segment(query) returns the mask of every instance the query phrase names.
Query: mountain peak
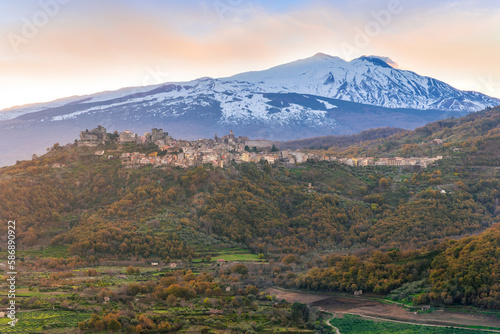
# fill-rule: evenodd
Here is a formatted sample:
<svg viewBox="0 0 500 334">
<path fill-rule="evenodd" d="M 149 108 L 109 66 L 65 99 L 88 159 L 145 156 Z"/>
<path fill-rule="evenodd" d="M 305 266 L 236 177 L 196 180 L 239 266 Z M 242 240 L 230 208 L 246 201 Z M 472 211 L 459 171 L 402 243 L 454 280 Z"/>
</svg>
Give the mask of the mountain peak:
<svg viewBox="0 0 500 334">
<path fill-rule="evenodd" d="M 254 92 L 293 93 L 309 94 L 360 103 L 375 105 L 390 108 L 405 108 L 426 110 L 475 111 L 483 109 L 487 106 L 493 106 L 498 104 L 500 100 L 481 94 L 460 91 L 441 81 L 427 77 L 421 76 L 413 72 L 399 69 L 398 64 L 388 57 L 372 55 L 364 55 L 348 62 L 340 58 L 317 52 L 314 56 L 274 67 L 267 70 L 238 74 L 228 79 L 252 86 L 246 89 Z"/>
<path fill-rule="evenodd" d="M 339 61 L 343 63 L 346 61 L 341 58 L 336 56 L 329 55 L 325 53 L 317 52 L 319 53 L 317 53 L 311 57 L 304 59 L 307 60 L 315 60 L 334 61 Z"/>
<path fill-rule="evenodd" d="M 320 52 L 316 53 L 313 57 L 314 58 L 336 58 L 336 57 Z"/>
<path fill-rule="evenodd" d="M 364 62 L 369 62 L 377 66 L 379 66 L 387 68 L 394 68 L 393 66 L 389 65 L 389 62 L 393 64 L 397 64 L 391 60 L 391 59 L 387 57 L 373 56 L 366 56 L 364 55 L 360 57 L 352 60 L 351 62 L 356 63 L 361 61 Z"/>
</svg>

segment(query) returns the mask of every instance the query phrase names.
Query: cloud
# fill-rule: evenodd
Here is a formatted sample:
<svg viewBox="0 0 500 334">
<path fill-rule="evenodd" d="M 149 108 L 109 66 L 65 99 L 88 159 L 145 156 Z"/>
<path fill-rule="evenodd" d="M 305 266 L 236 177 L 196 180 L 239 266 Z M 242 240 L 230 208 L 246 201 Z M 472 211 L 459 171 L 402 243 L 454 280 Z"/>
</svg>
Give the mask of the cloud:
<svg viewBox="0 0 500 334">
<path fill-rule="evenodd" d="M 367 57 L 374 58 L 376 58 L 381 60 L 383 61 L 392 67 L 396 69 L 400 68 L 399 67 L 399 64 L 391 59 L 391 58 L 383 56 L 379 56 L 371 55 Z"/>
</svg>

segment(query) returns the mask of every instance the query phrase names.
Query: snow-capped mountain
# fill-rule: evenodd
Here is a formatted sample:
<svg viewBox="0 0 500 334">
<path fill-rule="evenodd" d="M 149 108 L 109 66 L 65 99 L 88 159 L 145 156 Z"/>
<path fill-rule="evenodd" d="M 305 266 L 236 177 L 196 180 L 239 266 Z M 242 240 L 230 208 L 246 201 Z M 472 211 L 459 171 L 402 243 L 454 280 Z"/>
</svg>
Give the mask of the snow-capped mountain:
<svg viewBox="0 0 500 334">
<path fill-rule="evenodd" d="M 363 57 L 347 62 L 339 58 L 321 54 L 263 71 L 245 73 L 221 79 L 202 78 L 188 82 L 167 83 L 158 85 L 123 89 L 84 96 L 76 96 L 51 102 L 7 109 L 0 112 L 0 165 L 8 164 L 20 158 L 27 158 L 33 153 L 40 153 L 56 142 L 64 143 L 77 138 L 80 130 L 103 125 L 110 131 L 127 129 L 138 132 L 144 132 L 154 127 L 161 127 L 177 138 L 193 139 L 225 133 L 232 129 L 239 135 L 276 140 L 286 140 L 322 135 L 353 133 L 375 127 L 393 126 L 411 129 L 448 116 L 455 116 L 500 104 L 500 100 L 479 93 L 460 91 L 440 81 L 391 67 L 381 59 L 374 57 Z"/>
<path fill-rule="evenodd" d="M 461 91 L 441 81 L 428 77 L 422 76 L 410 71 L 395 69 L 379 58 L 374 56 L 358 58 L 348 62 L 340 58 L 318 53 L 312 57 L 285 64 L 267 70 L 243 73 L 227 78 L 218 79 L 204 78 L 182 83 L 169 83 L 144 87 L 126 88 L 111 92 L 104 92 L 86 96 L 80 96 L 63 99 L 47 103 L 13 108 L 0 112 L 0 120 L 12 119 L 21 115 L 60 107 L 68 104 L 93 106 L 75 113 L 54 117 L 52 121 L 75 117 L 79 114 L 140 102 L 147 106 L 155 106 L 150 112 L 165 112 L 164 107 L 175 108 L 183 103 L 205 106 L 207 102 L 202 102 L 203 97 L 209 97 L 221 105 L 223 121 L 231 120 L 246 121 L 257 119 L 263 121 L 286 121 L 290 119 L 309 119 L 313 120 L 323 114 L 325 110 L 301 109 L 299 118 L 297 106 L 285 106 L 286 115 L 276 115 L 276 106 L 271 105 L 263 94 L 272 93 L 298 93 L 390 108 L 400 108 L 426 110 L 462 111 L 471 112 L 500 104 L 500 99 L 490 97 L 477 92 Z M 185 109 L 170 113 L 176 118 Z M 325 109 L 335 108 L 330 103 Z"/>
<path fill-rule="evenodd" d="M 425 110 L 429 109 L 472 112 L 500 104 L 500 100 L 477 92 L 465 91 L 458 90 L 443 82 L 429 77 L 421 76 L 411 71 L 401 70 L 392 67 L 378 57 L 372 56 L 368 57 L 364 56 L 348 62 L 340 58 L 319 53 L 312 57 L 275 67 L 268 70 L 244 73 L 233 76 L 227 79 L 250 83 L 255 86 L 254 91 L 271 92 L 291 92 L 329 97 L 342 100 L 391 108 L 408 108 Z"/>
</svg>

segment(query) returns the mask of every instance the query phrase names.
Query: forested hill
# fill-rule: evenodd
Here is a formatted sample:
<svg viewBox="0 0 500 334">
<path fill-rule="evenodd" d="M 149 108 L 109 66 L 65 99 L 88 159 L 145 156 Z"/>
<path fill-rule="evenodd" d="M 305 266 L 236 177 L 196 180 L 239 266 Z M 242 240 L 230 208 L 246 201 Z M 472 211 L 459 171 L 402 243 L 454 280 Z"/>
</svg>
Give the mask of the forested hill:
<svg viewBox="0 0 500 334">
<path fill-rule="evenodd" d="M 145 166 L 133 168 L 123 165 L 118 157 L 125 152 L 155 153 L 158 147 L 113 143 L 96 148 L 54 145 L 47 154 L 0 170 L 0 220 L 17 220 L 17 235 L 20 251 L 26 252 L 23 261 L 36 261 L 37 257 L 77 257 L 86 261 L 121 260 L 133 257 L 149 261 L 200 260 L 215 250 L 230 247 L 241 247 L 270 261 L 268 274 L 263 274 L 262 283 L 319 290 L 352 291 L 359 289 L 411 299 L 415 303 L 460 303 L 492 308 L 500 308 L 498 224 L 500 209 L 500 181 L 498 152 L 490 151 L 499 145 L 499 109 L 495 108 L 460 119 L 452 119 L 430 124 L 413 132 L 398 133 L 388 138 L 363 143 L 335 153 L 358 155 L 441 154 L 445 158 L 425 169 L 415 166 L 380 166 L 352 167 L 334 162 L 310 162 L 293 166 L 246 163 L 217 168 L 207 165 L 195 168 L 161 167 Z M 49 269 L 64 268 L 55 260 Z M 105 150 L 105 155 L 94 155 L 95 150 Z M 443 139 L 441 144 L 429 143 L 433 139 Z M 5 223 L 0 229 L 7 235 Z"/>
<path fill-rule="evenodd" d="M 400 156 L 404 157 L 417 156 L 427 156 L 433 154 L 452 154 L 459 151 L 474 155 L 469 159 L 465 159 L 464 163 L 473 164 L 500 165 L 500 139 L 500 105 L 459 118 L 451 118 L 431 123 L 411 131 L 399 132 L 388 137 L 354 144 L 347 147 L 331 147 L 324 152 L 341 156 Z"/>
<path fill-rule="evenodd" d="M 337 136 L 325 136 L 302 139 L 291 141 L 282 142 L 275 144 L 281 149 L 290 149 L 294 150 L 299 149 L 327 149 L 330 147 L 337 147 L 341 148 L 355 145 L 361 142 L 386 138 L 394 134 L 404 131 L 409 131 L 404 129 L 398 128 L 384 127 L 386 128 L 379 128 L 366 130 L 357 134 Z"/>
</svg>

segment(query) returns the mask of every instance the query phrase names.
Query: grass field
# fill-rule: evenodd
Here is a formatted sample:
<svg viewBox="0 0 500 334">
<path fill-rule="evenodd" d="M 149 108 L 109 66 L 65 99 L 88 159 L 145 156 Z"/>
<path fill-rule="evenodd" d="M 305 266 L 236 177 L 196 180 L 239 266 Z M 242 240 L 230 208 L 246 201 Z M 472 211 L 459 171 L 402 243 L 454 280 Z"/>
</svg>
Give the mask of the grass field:
<svg viewBox="0 0 500 334">
<path fill-rule="evenodd" d="M 215 261 L 218 259 L 223 259 L 226 261 L 260 261 L 257 254 L 251 254 L 248 250 L 240 249 L 225 249 L 220 252 L 217 256 L 211 258 L 211 261 Z"/>
<path fill-rule="evenodd" d="M 23 250 L 19 251 L 19 256 L 28 256 L 34 258 L 38 257 L 43 258 L 48 258 L 52 257 L 59 258 L 67 258 L 71 256 L 71 255 L 68 250 L 68 246 L 49 246 L 40 250 L 31 249 L 29 250 Z"/>
<path fill-rule="evenodd" d="M 211 255 L 211 262 L 215 262 L 219 259 L 223 259 L 226 261 L 264 261 L 258 259 L 258 255 L 250 253 L 249 250 L 242 248 L 228 248 L 224 249 L 208 251 L 198 251 L 199 254 L 204 255 Z M 203 261 L 200 259 L 195 259 L 191 262 L 197 263 Z"/>
<path fill-rule="evenodd" d="M 7 318 L 0 319 L 0 333 L 20 333 L 24 334 L 33 333 L 44 333 L 51 329 L 59 329 L 78 326 L 78 322 L 87 320 L 91 314 L 56 310 L 48 310 L 46 311 L 37 311 L 17 313 L 16 315 L 19 319 L 16 325 L 12 327 L 8 323 L 9 319 Z"/>
<path fill-rule="evenodd" d="M 415 325 L 387 322 L 383 322 L 364 319 L 362 317 L 354 315 L 347 314 L 342 318 L 335 318 L 330 320 L 330 324 L 338 328 L 341 333 L 358 334 L 424 334 L 473 334 L 484 333 L 483 331 L 466 329 L 460 329 L 448 327 L 434 327 Z"/>
<path fill-rule="evenodd" d="M 31 291 L 27 288 L 19 288 L 17 289 L 16 290 L 16 296 L 19 297 L 31 297 L 40 295 L 40 292 Z M 0 296 L 5 297 L 10 293 L 6 290 L 3 291 L 0 291 Z"/>
</svg>

